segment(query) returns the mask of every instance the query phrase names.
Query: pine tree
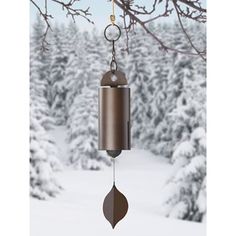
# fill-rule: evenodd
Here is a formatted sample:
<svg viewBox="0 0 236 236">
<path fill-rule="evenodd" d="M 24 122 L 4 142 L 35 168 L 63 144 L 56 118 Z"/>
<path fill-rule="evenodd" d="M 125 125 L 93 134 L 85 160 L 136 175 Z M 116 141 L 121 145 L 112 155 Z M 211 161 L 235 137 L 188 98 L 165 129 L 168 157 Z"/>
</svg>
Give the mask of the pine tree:
<svg viewBox="0 0 236 236">
<path fill-rule="evenodd" d="M 39 17 L 34 25 L 31 40 L 30 63 L 30 96 L 31 100 L 30 105 L 30 190 L 31 196 L 41 199 L 45 199 L 49 196 L 55 196 L 55 194 L 59 192 L 60 186 L 54 177 L 53 172 L 61 169 L 61 165 L 57 158 L 57 149 L 54 141 L 47 131 L 53 128 L 54 121 L 50 116 L 50 111 L 47 99 L 48 84 L 47 77 L 49 73 L 48 64 L 49 54 L 41 50 L 41 40 L 44 30 L 44 26 Z"/>
<path fill-rule="evenodd" d="M 205 214 L 205 205 L 201 205 L 205 203 L 205 189 L 206 167 L 206 151 L 205 132 L 204 128 L 199 127 L 194 130 L 189 140 L 186 141 L 179 144 L 173 154 L 172 160 L 176 168 L 176 172 L 170 180 L 165 188 L 164 200 L 162 204 L 163 209 L 163 214 L 170 217 L 195 221 L 203 221 Z"/>
<path fill-rule="evenodd" d="M 198 197 L 196 202 L 198 211 L 198 218 L 201 219 L 202 222 L 205 222 L 206 220 L 206 201 L 207 203 L 206 196 L 206 176 L 203 181 L 199 192 Z"/>
<path fill-rule="evenodd" d="M 127 66 L 126 70 L 129 83 L 131 90 L 131 112 L 132 122 L 131 127 L 132 127 L 131 131 L 133 143 L 137 146 L 141 143 L 141 136 L 144 131 L 144 127 L 148 120 L 148 110 L 147 106 L 148 102 L 148 81 L 150 76 L 150 72 L 148 69 L 148 63 L 147 59 L 146 59 L 148 55 L 147 46 L 145 43 L 145 39 L 143 35 L 143 31 L 138 27 L 135 35 L 134 35 L 130 44 L 130 54 L 128 55 Z"/>
<path fill-rule="evenodd" d="M 205 204 L 201 205 L 202 200 L 204 203 L 205 189 L 206 167 L 206 152 L 205 133 L 206 123 L 205 125 L 206 115 L 205 107 L 206 101 L 206 83 L 204 63 L 200 62 L 198 58 L 184 55 L 174 55 L 173 68 L 168 77 L 166 104 L 169 104 L 164 121 L 164 130 L 165 136 L 162 136 L 161 145 L 163 142 L 168 145 L 168 154 L 175 167 L 176 171 L 166 186 L 163 205 L 164 213 L 166 216 L 195 221 L 200 221 L 204 220 L 205 214 Z M 181 37 L 177 37 L 175 44 L 182 49 L 188 47 L 182 43 Z M 195 38 L 200 37 L 196 33 Z M 163 148 L 158 150 L 162 153 Z"/>
<path fill-rule="evenodd" d="M 81 64 L 83 60 L 83 54 L 82 56 L 83 50 L 80 49 L 83 48 L 83 42 L 82 35 L 76 25 L 72 21 L 67 28 L 68 48 L 67 46 L 68 54 L 68 59 L 65 70 L 65 76 L 64 81 L 66 94 L 65 101 L 65 113 L 66 121 L 67 121 L 69 114 L 69 110 L 73 102 L 76 95 L 76 94 L 81 93 L 83 87 L 84 87 L 83 83 L 84 83 L 83 79 L 78 75 L 82 73 L 81 66 Z"/>
<path fill-rule="evenodd" d="M 41 124 L 39 118 L 38 120 L 37 107 L 31 106 L 30 131 L 30 192 L 31 196 L 40 199 L 46 199 L 49 197 L 53 197 L 60 192 L 61 188 L 60 184 L 58 182 L 54 176 L 55 171 L 61 170 L 62 166 L 57 158 L 57 149 L 53 140 Z"/>
<path fill-rule="evenodd" d="M 116 57 L 119 69 L 125 72 L 131 89 L 132 144 L 140 148 L 145 148 L 158 155 L 168 157 L 175 167 L 176 171 L 166 187 L 167 196 L 164 200 L 165 215 L 185 219 L 199 221 L 204 220 L 206 209 L 202 203 L 205 196 L 205 154 L 204 139 L 206 126 L 205 122 L 206 110 L 205 112 L 206 95 L 205 62 L 198 58 L 169 52 L 163 52 L 154 41 L 138 27 L 135 32 L 131 35 L 129 45 L 129 56 L 123 49 L 125 45 L 124 36 L 116 44 Z M 101 79 L 104 72 L 109 70 L 112 45 L 104 39 L 103 34 L 94 29 L 92 32 L 80 32 L 74 23 L 70 23 L 68 27 L 56 26 L 49 38 L 50 50 L 45 54 L 41 54 L 39 40 L 43 32 L 43 26 L 34 29 L 31 51 L 31 115 L 32 123 L 31 178 L 32 195 L 42 198 L 52 195 L 59 191 L 60 187 L 54 180 L 53 171 L 58 168 L 55 143 L 47 130 L 53 128 L 55 121 L 57 125 L 66 125 L 70 152 L 68 159 L 69 164 L 82 169 L 99 169 L 110 163 L 103 154 L 97 151 L 97 104 L 98 100 L 97 91 Z M 189 50 L 189 46 L 177 25 L 162 24 L 157 26 L 151 23 L 149 26 L 153 31 L 157 30 L 162 39 L 170 45 L 182 50 Z M 205 34 L 204 29 L 193 26 L 187 29 L 196 43 L 204 44 Z M 201 133 L 200 137 L 196 139 L 197 133 Z M 44 169 L 48 169 L 47 174 L 43 173 Z"/>
<path fill-rule="evenodd" d="M 98 152 L 97 147 L 98 136 L 97 129 L 97 112 L 98 96 L 97 91 L 102 74 L 106 65 L 104 65 L 105 51 L 103 43 L 98 43 L 100 37 L 96 31 L 90 36 L 87 32 L 83 32 L 83 40 L 80 45 L 78 54 L 81 53 L 83 60 L 78 59 L 80 62 L 76 80 L 74 86 L 77 91 L 73 96 L 72 102 L 69 108 L 69 116 L 67 125 L 68 131 L 68 138 L 70 149 L 70 163 L 79 168 L 86 169 L 99 169 L 106 165 L 110 165 L 110 162 L 106 159 L 102 153 Z"/>
<path fill-rule="evenodd" d="M 97 129 L 97 115 L 96 108 L 97 104 L 96 102 L 95 91 L 91 90 L 85 87 L 80 95 L 79 93 L 75 98 L 75 100 L 69 114 L 72 122 L 70 128 L 69 138 L 70 140 L 70 154 L 71 152 L 70 161 L 76 168 L 86 169 L 97 170 L 101 169 L 104 165 L 109 163 L 103 153 L 98 152 L 97 147 L 98 138 Z"/>
<path fill-rule="evenodd" d="M 164 92 L 163 96 L 165 96 L 161 106 L 163 111 L 162 115 L 162 119 L 159 123 L 158 127 L 155 131 L 155 140 L 157 140 L 157 144 L 152 146 L 152 151 L 157 154 L 166 156 L 167 157 L 171 157 L 175 146 L 178 142 L 184 140 L 190 135 L 192 130 L 197 124 L 188 124 L 187 119 L 181 120 L 184 118 L 179 116 L 179 107 L 183 110 L 182 108 L 184 107 L 186 115 L 190 120 L 192 116 L 195 116 L 193 109 L 188 101 L 188 97 L 186 96 L 186 92 L 187 88 L 192 81 L 196 79 L 196 74 L 195 74 L 191 56 L 179 54 L 173 54 L 168 60 L 170 68 L 164 86 Z M 184 40 L 179 28 L 175 24 L 172 30 L 175 36 L 173 42 L 174 46 L 181 50 L 189 50 L 189 47 L 186 41 Z M 180 119 L 177 122 L 177 117 Z M 187 106 L 189 109 L 187 112 Z"/>
<path fill-rule="evenodd" d="M 50 85 L 50 94 L 49 101 L 51 108 L 53 117 L 55 117 L 56 123 L 57 125 L 61 125 L 65 124 L 66 120 L 65 113 L 66 115 L 65 106 L 66 89 L 65 86 L 65 71 L 68 58 L 65 42 L 66 41 L 64 37 L 65 29 L 62 25 L 60 29 L 57 25 L 54 28 L 51 38 L 50 43 L 51 44 L 50 48 L 52 55 L 50 66 L 50 75 L 49 79 Z"/>
<path fill-rule="evenodd" d="M 148 48 L 148 57 L 145 59 L 149 62 L 148 67 L 150 71 L 150 76 L 148 80 L 148 102 L 146 103 L 147 111 L 147 115 L 148 119 L 145 126 L 145 131 L 142 135 L 142 142 L 145 148 L 149 149 L 156 154 L 156 147 L 160 140 L 163 140 L 161 136 L 161 121 L 163 125 L 163 123 L 166 112 L 166 102 L 165 102 L 167 95 L 166 91 L 167 87 L 167 80 L 168 74 L 170 70 L 170 53 L 167 53 L 159 49 L 152 38 L 148 37 L 145 39 L 149 45 L 155 45 Z M 157 30 L 159 35 L 167 42 L 170 40 L 166 34 L 170 30 L 168 25 L 156 25 L 151 24 L 149 26 L 153 32 Z M 161 153 L 164 154 L 164 152 Z"/>
</svg>

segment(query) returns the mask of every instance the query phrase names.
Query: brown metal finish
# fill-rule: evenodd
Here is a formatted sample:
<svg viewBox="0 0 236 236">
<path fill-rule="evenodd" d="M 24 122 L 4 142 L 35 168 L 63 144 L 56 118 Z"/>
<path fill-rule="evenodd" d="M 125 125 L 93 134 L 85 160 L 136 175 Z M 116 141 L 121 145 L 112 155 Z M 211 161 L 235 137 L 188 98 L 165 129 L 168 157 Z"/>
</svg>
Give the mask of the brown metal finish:
<svg viewBox="0 0 236 236">
<path fill-rule="evenodd" d="M 104 32 L 105 38 L 112 43 L 112 59 L 110 65 L 110 71 L 106 72 L 103 77 L 100 84 L 101 86 L 99 90 L 99 137 L 98 146 L 100 150 L 106 150 L 107 154 L 113 159 L 113 187 L 104 199 L 103 208 L 104 217 L 109 221 L 113 228 L 126 214 L 128 210 L 128 202 L 126 198 L 115 186 L 115 158 L 120 154 L 122 150 L 130 150 L 130 90 L 127 86 L 127 81 L 124 73 L 117 70 L 117 66 L 115 48 L 115 41 L 119 39 L 121 32 L 120 28 L 112 22 L 112 24 L 107 26 Z M 119 33 L 116 39 L 108 39 L 106 32 L 111 25 L 117 27 Z"/>
<path fill-rule="evenodd" d="M 128 210 L 128 202 L 125 196 L 117 189 L 115 185 L 114 184 L 112 188 L 110 191 L 107 195 L 104 200 L 103 207 L 103 211 L 105 218 L 109 221 L 112 226 L 113 229 L 117 223 L 125 216 Z"/>
<path fill-rule="evenodd" d="M 101 87 L 99 90 L 99 150 L 130 150 L 130 89 L 122 87 Z"/>
<path fill-rule="evenodd" d="M 120 86 L 127 85 L 127 81 L 125 77 L 125 74 L 123 72 L 119 71 L 115 71 L 113 72 L 109 71 L 105 73 L 101 81 L 100 85 L 103 86 L 117 87 Z M 111 78 L 112 78 L 112 76 L 113 76 L 117 79 L 113 81 Z"/>
</svg>

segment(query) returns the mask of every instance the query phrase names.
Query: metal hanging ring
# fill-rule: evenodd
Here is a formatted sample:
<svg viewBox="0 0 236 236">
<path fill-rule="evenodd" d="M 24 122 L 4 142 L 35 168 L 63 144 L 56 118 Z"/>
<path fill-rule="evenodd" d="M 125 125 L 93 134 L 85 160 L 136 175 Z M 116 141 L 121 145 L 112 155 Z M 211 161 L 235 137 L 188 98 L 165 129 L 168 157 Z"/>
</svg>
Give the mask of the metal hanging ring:
<svg viewBox="0 0 236 236">
<path fill-rule="evenodd" d="M 116 70 L 117 72 L 117 62 L 114 60 L 112 60 L 110 64 L 110 70 L 113 74 Z"/>
<path fill-rule="evenodd" d="M 105 28 L 104 32 L 104 36 L 106 40 L 110 42 L 115 41 L 116 41 L 120 38 L 121 34 L 121 30 L 119 26 L 115 24 L 113 25 L 114 24 L 110 24 Z M 107 29 L 110 27 L 116 27 L 118 31 L 118 34 L 116 38 L 114 39 L 108 38 L 107 33 Z"/>
</svg>

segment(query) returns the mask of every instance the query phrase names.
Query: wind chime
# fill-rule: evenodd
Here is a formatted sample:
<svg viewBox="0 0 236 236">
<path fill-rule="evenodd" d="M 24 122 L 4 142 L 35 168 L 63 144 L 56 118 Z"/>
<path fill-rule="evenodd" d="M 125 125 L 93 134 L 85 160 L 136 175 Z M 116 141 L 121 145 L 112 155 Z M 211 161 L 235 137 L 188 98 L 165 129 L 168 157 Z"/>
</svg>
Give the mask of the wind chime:
<svg viewBox="0 0 236 236">
<path fill-rule="evenodd" d="M 113 184 L 112 188 L 105 198 L 103 204 L 103 211 L 105 218 L 109 221 L 113 228 L 126 214 L 128 210 L 128 202 L 125 196 L 117 189 L 115 181 L 115 158 L 119 156 L 122 150 L 130 150 L 130 89 L 128 86 L 127 80 L 124 73 L 118 70 L 116 59 L 115 42 L 121 37 L 121 31 L 118 25 L 115 24 L 114 4 L 114 0 L 113 0 L 112 5 L 113 13 L 110 17 L 111 23 L 104 29 L 104 38 L 112 44 L 112 59 L 110 65 L 110 70 L 104 74 L 100 83 L 99 94 L 99 150 L 106 150 L 107 154 L 111 157 L 113 165 Z M 113 30 L 114 36 L 109 36 L 109 30 Z"/>
</svg>

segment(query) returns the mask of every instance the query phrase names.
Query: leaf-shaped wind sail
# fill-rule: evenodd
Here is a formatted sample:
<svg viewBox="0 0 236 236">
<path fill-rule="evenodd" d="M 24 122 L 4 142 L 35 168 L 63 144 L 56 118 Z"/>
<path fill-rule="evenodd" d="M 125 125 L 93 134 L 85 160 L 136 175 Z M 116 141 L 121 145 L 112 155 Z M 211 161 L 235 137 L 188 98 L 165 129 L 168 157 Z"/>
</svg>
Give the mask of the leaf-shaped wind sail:
<svg viewBox="0 0 236 236">
<path fill-rule="evenodd" d="M 112 226 L 113 230 L 115 226 L 124 216 L 125 216 L 128 210 L 128 202 L 125 196 L 116 188 L 115 183 L 112 188 L 105 198 L 104 200 L 103 207 L 103 211 L 105 218 L 109 221 Z"/>
</svg>

